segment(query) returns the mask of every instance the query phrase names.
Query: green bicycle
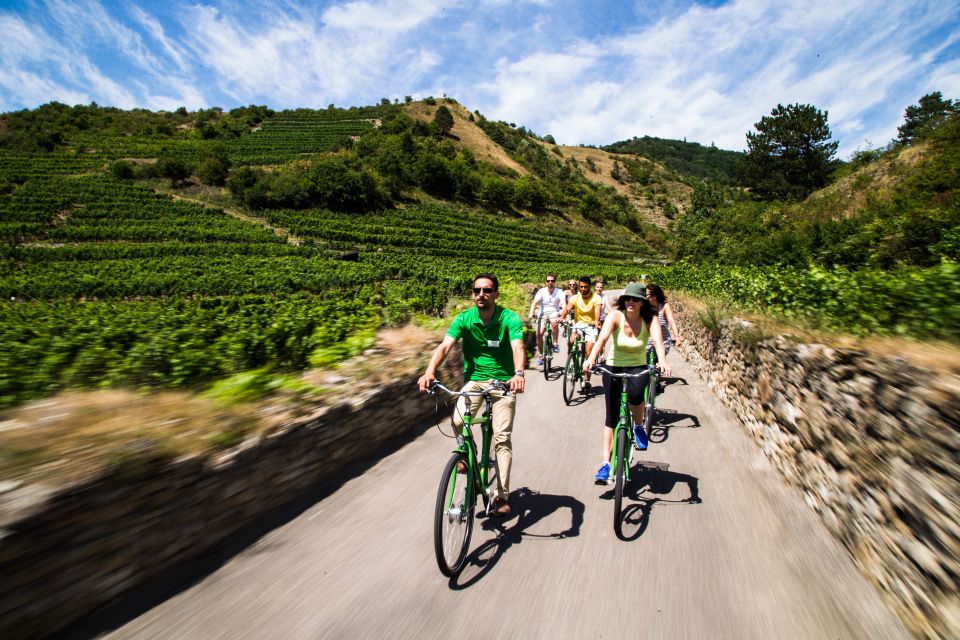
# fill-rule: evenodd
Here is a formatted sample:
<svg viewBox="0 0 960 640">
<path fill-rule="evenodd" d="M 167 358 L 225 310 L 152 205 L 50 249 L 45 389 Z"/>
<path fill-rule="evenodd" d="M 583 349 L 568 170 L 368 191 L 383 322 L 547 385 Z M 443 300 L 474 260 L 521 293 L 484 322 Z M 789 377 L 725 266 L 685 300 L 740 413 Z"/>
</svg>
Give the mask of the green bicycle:
<svg viewBox="0 0 960 640">
<path fill-rule="evenodd" d="M 554 352 L 554 344 L 552 336 L 552 329 L 550 319 L 542 313 L 537 316 L 537 332 L 543 330 L 541 348 L 541 356 L 543 359 L 543 372 L 545 379 L 549 380 L 552 364 L 552 359 Z"/>
<path fill-rule="evenodd" d="M 562 391 L 565 404 L 571 404 L 578 384 L 582 385 L 584 380 L 583 364 L 585 359 L 585 343 L 583 331 L 575 327 L 572 320 L 568 320 L 563 323 L 563 336 L 567 336 L 568 332 L 572 332 L 572 340 L 569 347 L 566 363 L 564 367 Z"/>
<path fill-rule="evenodd" d="M 477 495 L 483 496 L 485 513 L 489 508 L 497 485 L 499 472 L 495 457 L 491 455 L 493 445 L 492 430 L 492 410 L 493 396 L 499 393 L 509 394 L 509 384 L 495 380 L 490 386 L 478 391 L 452 391 L 437 381 L 432 384 L 429 391 L 434 394 L 441 391 L 449 395 L 467 399 L 462 428 L 456 438 L 457 446 L 443 470 L 436 500 L 434 519 L 434 543 L 437 562 L 442 574 L 449 577 L 460 571 L 465 564 L 472 532 Z M 478 448 L 472 433 L 473 418 L 469 398 L 481 397 L 484 408 L 478 422 L 481 428 L 481 445 L 478 458 Z"/>
<path fill-rule="evenodd" d="M 658 386 L 660 382 L 660 370 L 658 366 L 658 357 L 655 351 L 651 349 L 647 354 L 648 369 L 650 374 L 648 383 L 644 393 L 645 410 L 643 427 L 647 435 L 648 442 L 652 431 L 656 410 L 656 399 Z"/>
<path fill-rule="evenodd" d="M 620 417 L 614 433 L 614 445 L 611 454 L 610 466 L 614 479 L 614 531 L 619 538 L 623 538 L 622 525 L 622 505 L 624 488 L 629 481 L 630 468 L 632 461 L 634 439 L 632 427 L 632 418 L 628 402 L 627 386 L 624 382 L 621 386 L 620 409 Z M 598 365 L 593 369 L 597 372 L 625 380 L 629 378 L 636 378 L 648 375 L 653 379 L 656 368 L 655 364 L 648 364 L 647 370 L 636 373 L 616 373 L 602 365 Z M 650 405 L 648 402 L 645 417 L 645 430 L 650 410 Z M 649 390 L 649 386 L 645 391 L 645 396 Z"/>
</svg>

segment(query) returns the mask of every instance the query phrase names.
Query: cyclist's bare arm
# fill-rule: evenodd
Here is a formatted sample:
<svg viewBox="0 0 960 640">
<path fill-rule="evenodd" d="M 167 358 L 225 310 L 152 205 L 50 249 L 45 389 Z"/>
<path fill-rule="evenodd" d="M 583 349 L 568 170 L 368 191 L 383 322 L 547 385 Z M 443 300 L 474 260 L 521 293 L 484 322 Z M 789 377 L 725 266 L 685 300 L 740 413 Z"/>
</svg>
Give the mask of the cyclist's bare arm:
<svg viewBox="0 0 960 640">
<path fill-rule="evenodd" d="M 666 361 L 666 355 L 662 337 L 661 328 L 655 317 L 650 324 L 650 332 L 653 343 L 658 359 L 658 364 L 664 375 L 668 376 L 672 373 L 669 365 Z"/>
<path fill-rule="evenodd" d="M 675 343 L 679 344 L 682 339 L 682 336 L 679 332 L 675 319 L 670 303 L 665 303 L 664 308 L 664 313 L 667 320 L 670 331 Z"/>
<path fill-rule="evenodd" d="M 450 348 L 455 344 L 455 340 L 448 335 L 445 335 L 440 345 L 435 349 L 425 372 L 418 380 L 418 386 L 421 392 L 426 392 L 432 382 L 436 380 L 435 371 L 443 361 L 449 352 Z"/>
<path fill-rule="evenodd" d="M 604 323 L 592 352 L 585 362 L 583 367 L 587 371 L 592 371 L 598 355 L 603 353 L 604 347 L 606 342 L 612 334 L 617 325 L 620 315 L 619 313 L 610 313 L 607 317 Z"/>
<path fill-rule="evenodd" d="M 528 316 L 529 319 L 532 319 L 534 315 L 535 309 L 538 303 L 538 301 L 537 297 L 535 297 L 531 305 Z"/>
<path fill-rule="evenodd" d="M 515 371 L 523 371 L 525 367 L 525 352 L 522 340 L 519 339 L 511 341 Z M 510 381 L 510 390 L 514 393 L 523 393 L 525 386 L 525 380 L 523 376 L 514 375 Z"/>
</svg>

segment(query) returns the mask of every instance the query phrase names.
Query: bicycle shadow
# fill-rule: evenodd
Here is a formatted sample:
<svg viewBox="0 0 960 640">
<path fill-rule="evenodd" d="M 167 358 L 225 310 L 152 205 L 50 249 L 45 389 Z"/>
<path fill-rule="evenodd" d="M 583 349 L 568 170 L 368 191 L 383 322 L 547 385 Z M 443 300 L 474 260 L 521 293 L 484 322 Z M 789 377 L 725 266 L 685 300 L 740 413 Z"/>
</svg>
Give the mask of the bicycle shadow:
<svg viewBox="0 0 960 640">
<path fill-rule="evenodd" d="M 677 410 L 669 409 L 662 409 L 658 408 L 648 437 L 651 443 L 660 443 L 664 442 L 668 439 L 670 430 L 677 428 L 700 428 L 701 424 L 697 415 L 678 412 Z M 691 421 L 690 424 L 678 424 L 688 419 Z"/>
<path fill-rule="evenodd" d="M 469 554 L 464 569 L 449 579 L 449 589 L 462 590 L 475 585 L 489 573 L 511 546 L 522 542 L 524 538 L 555 540 L 578 536 L 584 517 L 585 505 L 571 496 L 545 494 L 523 487 L 511 493 L 510 501 L 512 514 L 505 519 L 489 518 L 476 522 L 486 531 L 497 531 L 497 536 L 485 542 Z M 570 510 L 570 526 L 563 531 L 546 534 L 528 533 L 528 529 L 548 516 L 563 509 Z"/>
<path fill-rule="evenodd" d="M 617 537 L 624 541 L 633 541 L 641 537 L 647 529 L 653 508 L 657 505 L 693 505 L 702 503 L 699 493 L 699 479 L 689 474 L 670 471 L 668 463 L 652 462 L 642 462 L 632 467 L 630 481 L 625 490 L 625 497 L 630 497 L 635 502 L 624 507 L 621 513 L 621 532 Z M 689 496 L 682 499 L 672 497 L 679 484 L 687 485 Z M 611 490 L 599 496 L 604 499 L 613 499 L 615 491 Z"/>
</svg>

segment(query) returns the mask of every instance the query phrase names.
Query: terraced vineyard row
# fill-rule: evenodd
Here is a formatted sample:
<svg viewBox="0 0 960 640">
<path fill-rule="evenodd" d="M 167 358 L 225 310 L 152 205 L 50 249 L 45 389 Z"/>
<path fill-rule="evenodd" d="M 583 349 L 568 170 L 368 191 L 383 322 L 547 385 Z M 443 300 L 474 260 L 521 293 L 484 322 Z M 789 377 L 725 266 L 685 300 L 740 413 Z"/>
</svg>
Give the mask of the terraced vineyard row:
<svg viewBox="0 0 960 640">
<path fill-rule="evenodd" d="M 72 385 L 195 385 L 253 367 L 303 368 L 314 352 L 377 324 L 405 322 L 416 312 L 441 313 L 451 295 L 467 295 L 474 273 L 491 270 L 508 279 L 539 282 L 548 270 L 569 278 L 586 273 L 621 280 L 638 276 L 634 259 L 640 248 L 629 242 L 538 220 L 522 220 L 442 205 L 422 205 L 363 214 L 322 211 L 280 211 L 258 214 L 271 224 L 299 235 L 305 243 L 294 247 L 266 226 L 228 216 L 225 212 L 154 192 L 143 182 L 119 181 L 108 169 L 117 158 L 155 158 L 162 154 L 194 160 L 201 141 L 197 137 L 107 136 L 90 131 L 71 139 L 86 150 L 39 153 L 0 152 L 0 406 L 7 406 Z M 384 107 L 370 109 L 280 113 L 264 122 L 261 129 L 230 142 L 234 163 L 278 163 L 322 150 L 373 126 Z M 355 261 L 336 259 L 345 252 L 356 252 Z"/>
<path fill-rule="evenodd" d="M 263 122 L 259 128 L 230 142 L 230 156 L 235 163 L 257 165 L 282 163 L 307 155 L 335 149 L 343 146 L 350 137 L 360 135 L 374 127 L 389 107 L 374 107 L 342 111 L 323 111 L 301 110 L 281 112 Z"/>
</svg>

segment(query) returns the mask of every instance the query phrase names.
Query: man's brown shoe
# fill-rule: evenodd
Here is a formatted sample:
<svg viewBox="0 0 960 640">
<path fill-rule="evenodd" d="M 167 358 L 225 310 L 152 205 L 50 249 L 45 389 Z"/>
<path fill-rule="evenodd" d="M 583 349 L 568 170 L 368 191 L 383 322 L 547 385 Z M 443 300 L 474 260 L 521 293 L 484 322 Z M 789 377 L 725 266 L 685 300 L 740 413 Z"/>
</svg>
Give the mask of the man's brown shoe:
<svg viewBox="0 0 960 640">
<path fill-rule="evenodd" d="M 495 498 L 489 508 L 487 515 L 491 517 L 504 517 L 510 515 L 510 508 L 508 502 L 505 498 Z"/>
</svg>

